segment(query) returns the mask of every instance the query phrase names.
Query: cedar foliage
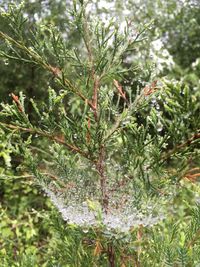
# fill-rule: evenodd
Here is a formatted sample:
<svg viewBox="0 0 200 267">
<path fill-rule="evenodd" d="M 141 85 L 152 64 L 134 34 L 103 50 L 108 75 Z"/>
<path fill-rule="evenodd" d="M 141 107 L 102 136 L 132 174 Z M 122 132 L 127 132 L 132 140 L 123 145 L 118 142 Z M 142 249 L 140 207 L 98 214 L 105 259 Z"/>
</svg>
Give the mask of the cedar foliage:
<svg viewBox="0 0 200 267">
<path fill-rule="evenodd" d="M 158 233 L 164 229 L 160 207 L 164 209 L 166 218 L 170 211 L 169 206 L 173 204 L 176 213 L 177 194 L 185 190 L 185 180 L 195 183 L 200 174 L 199 159 L 200 119 L 199 91 L 192 92 L 188 84 L 162 78 L 150 80 L 145 84 L 127 81 L 127 76 L 137 80 L 142 70 L 136 64 L 126 64 L 127 56 L 137 51 L 137 46 L 143 42 L 151 24 L 143 25 L 138 32 L 133 33 L 129 21 L 123 29 L 112 20 L 107 24 L 87 14 L 87 4 L 81 1 L 73 1 L 70 17 L 68 34 L 75 31 L 81 38 L 76 45 L 69 47 L 66 36 L 54 26 L 35 25 L 29 32 L 29 24 L 23 13 L 23 6 L 10 5 L 7 11 L 0 14 L 9 27 L 6 31 L 0 31 L 1 45 L 0 53 L 6 64 L 15 59 L 23 66 L 30 64 L 41 71 L 49 82 L 44 82 L 44 100 L 40 102 L 33 98 L 27 98 L 23 90 L 19 94 L 11 93 L 9 103 L 1 102 L 0 121 L 2 136 L 10 150 L 21 163 L 18 167 L 20 176 L 34 177 L 36 183 L 44 190 L 69 224 L 62 222 L 58 215 L 54 216 L 59 238 L 55 252 L 48 264 L 53 264 L 57 261 L 64 266 L 105 266 L 141 266 L 159 266 L 163 263 L 167 266 L 192 266 L 200 261 L 198 252 L 199 216 L 199 207 L 190 210 L 191 221 L 187 227 L 179 221 L 173 226 L 173 219 L 167 220 L 164 236 Z M 80 213 L 78 219 L 69 214 L 69 207 Z M 34 259 L 22 259 L 24 266 L 30 264 L 34 265 Z M 88 215 L 94 214 L 95 222 Z M 195 200 L 191 190 L 191 202 Z"/>
</svg>

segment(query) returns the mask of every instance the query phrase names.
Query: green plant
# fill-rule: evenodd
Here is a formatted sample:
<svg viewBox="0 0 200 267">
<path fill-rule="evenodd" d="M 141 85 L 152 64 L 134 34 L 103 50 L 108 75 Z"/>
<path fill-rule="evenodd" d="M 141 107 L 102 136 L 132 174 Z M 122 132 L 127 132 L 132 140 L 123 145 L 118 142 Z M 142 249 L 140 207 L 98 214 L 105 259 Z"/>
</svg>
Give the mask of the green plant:
<svg viewBox="0 0 200 267">
<path fill-rule="evenodd" d="M 199 104 L 199 92 L 192 96 L 187 85 L 165 79 L 149 81 L 147 85 L 126 83 L 126 76 L 139 76 L 140 69 L 134 65 L 126 66 L 125 61 L 128 54 L 134 51 L 138 42 L 142 42 L 149 25 L 144 25 L 141 30 L 133 35 L 129 21 L 123 30 L 111 20 L 108 25 L 87 16 L 87 5 L 81 1 L 74 1 L 69 27 L 81 36 L 80 44 L 71 48 L 66 47 L 67 41 L 55 27 L 37 27 L 27 39 L 27 25 L 19 6 L 16 12 L 16 7 L 10 6 L 7 12 L 1 14 L 10 26 L 8 32 L 0 32 L 0 36 L 4 43 L 0 53 L 4 58 L 34 64 L 50 75 L 53 82 L 45 92 L 46 101 L 39 103 L 34 99 L 27 99 L 22 91 L 19 95 L 12 93 L 12 104 L 1 103 L 0 121 L 1 129 L 11 136 L 9 140 L 13 151 L 20 159 L 21 164 L 18 168 L 24 177 L 35 177 L 37 182 L 43 189 L 60 212 L 64 220 L 68 222 L 69 226 L 59 224 L 60 241 L 57 252 L 59 261 L 67 266 L 80 266 L 83 262 L 89 266 L 93 264 L 105 266 L 107 261 L 110 266 L 127 266 L 143 264 L 147 267 L 150 260 L 152 266 L 159 266 L 164 254 L 168 265 L 175 260 L 185 267 L 190 260 L 182 232 L 180 233 L 182 242 L 175 258 L 170 251 L 178 244 L 174 240 L 174 247 L 170 248 L 170 226 L 166 230 L 166 238 L 155 234 L 155 230 L 162 230 L 162 223 L 151 231 L 152 226 L 163 220 L 165 214 L 159 210 L 166 206 L 164 213 L 168 214 L 168 203 L 174 203 L 177 191 L 183 179 L 195 180 L 199 175 L 199 141 L 200 137 Z M 30 116 L 26 108 L 31 105 L 34 111 Z M 68 248 L 72 247 L 75 254 L 71 258 Z M 11 54 L 6 52 L 5 46 L 10 48 Z M 146 251 L 152 246 L 151 255 Z M 153 257 L 157 248 L 160 253 Z M 156 248 L 159 238 L 161 246 Z M 22 259 L 25 265 L 27 259 Z"/>
</svg>

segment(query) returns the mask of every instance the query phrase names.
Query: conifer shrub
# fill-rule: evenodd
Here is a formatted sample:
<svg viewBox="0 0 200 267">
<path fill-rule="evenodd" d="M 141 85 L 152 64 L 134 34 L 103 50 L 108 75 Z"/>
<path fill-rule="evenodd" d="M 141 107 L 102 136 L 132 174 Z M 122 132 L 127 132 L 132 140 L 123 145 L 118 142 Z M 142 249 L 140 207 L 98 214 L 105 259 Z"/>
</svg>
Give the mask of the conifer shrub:
<svg viewBox="0 0 200 267">
<path fill-rule="evenodd" d="M 19 94 L 11 93 L 9 103 L 1 102 L 0 121 L 2 136 L 6 137 L 8 147 L 19 160 L 18 171 L 21 175 L 34 178 L 35 183 L 39 185 L 59 212 L 52 220 L 57 228 L 57 245 L 53 247 L 54 251 L 48 261 L 49 266 L 108 266 L 175 266 L 191 266 L 200 262 L 198 237 L 200 228 L 198 199 L 196 193 L 198 186 L 191 184 L 200 177 L 199 156 L 200 122 L 199 118 L 200 106 L 199 91 L 192 95 L 187 84 L 163 78 L 156 80 L 150 78 L 144 84 L 136 81 L 142 70 L 134 64 L 126 64 L 127 57 L 132 53 L 136 53 L 138 43 L 143 41 L 150 25 L 144 25 L 136 32 L 132 30 L 132 24 L 128 21 L 123 29 L 112 20 L 106 24 L 95 17 L 88 15 L 87 5 L 82 1 L 73 1 L 73 7 L 70 11 L 69 29 L 80 35 L 80 43 L 69 49 L 66 44 L 68 36 L 60 33 L 55 26 L 35 25 L 35 29 L 29 32 L 27 21 L 22 12 L 23 7 L 10 5 L 7 11 L 2 11 L 1 15 L 8 24 L 7 32 L 0 31 L 1 44 L 0 53 L 7 65 L 12 60 L 17 60 L 23 67 L 27 64 L 33 64 L 42 70 L 51 80 L 47 88 L 42 89 L 46 99 L 42 103 L 33 98 L 27 98 L 23 90 Z M 191 195 L 185 207 L 181 202 L 187 194 Z M 132 81 L 127 83 L 127 77 L 131 77 Z M 31 263 L 25 259 L 23 265 Z M 28 113 L 31 104 L 33 112 Z"/>
</svg>

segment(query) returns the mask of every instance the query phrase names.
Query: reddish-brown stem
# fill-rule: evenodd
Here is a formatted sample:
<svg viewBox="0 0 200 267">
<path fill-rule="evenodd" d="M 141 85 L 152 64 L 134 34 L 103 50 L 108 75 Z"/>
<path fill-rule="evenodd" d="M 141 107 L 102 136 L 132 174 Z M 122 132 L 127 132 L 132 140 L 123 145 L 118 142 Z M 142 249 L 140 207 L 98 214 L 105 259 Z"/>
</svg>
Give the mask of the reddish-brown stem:
<svg viewBox="0 0 200 267">
<path fill-rule="evenodd" d="M 84 29 L 84 33 L 83 38 L 87 51 L 89 60 L 90 68 L 90 74 L 88 80 L 92 79 L 93 85 L 92 99 L 88 102 L 90 106 L 93 111 L 95 121 L 97 122 L 98 120 L 98 113 L 97 115 L 98 107 L 98 92 L 100 85 L 100 78 L 96 75 L 92 47 L 91 42 L 91 38 L 90 33 L 87 22 L 87 18 L 85 13 L 83 13 L 84 21 L 84 25 L 83 23 Z M 101 145 L 99 151 L 99 156 L 96 163 L 96 169 L 100 177 L 100 183 L 102 198 L 102 206 L 105 212 L 107 212 L 108 208 L 108 198 L 106 182 L 107 178 L 105 174 L 105 165 L 104 167 L 105 161 L 105 149 L 103 145 Z"/>
<path fill-rule="evenodd" d="M 20 112 L 23 112 L 23 109 L 19 100 L 19 97 L 12 93 L 11 92 L 11 96 L 13 100 L 17 106 L 17 107 Z"/>
<path fill-rule="evenodd" d="M 88 127 L 86 135 L 86 140 L 87 144 L 89 144 L 91 140 L 91 136 L 90 132 L 91 124 L 90 118 L 88 118 Z"/>
<path fill-rule="evenodd" d="M 128 103 L 128 101 L 126 97 L 126 93 L 124 92 L 122 87 L 120 83 L 118 81 L 114 79 L 113 82 L 115 86 L 118 91 L 119 95 L 124 99 L 124 101 Z"/>
<path fill-rule="evenodd" d="M 86 103 L 90 106 L 90 107 L 94 112 L 96 109 L 96 108 L 93 103 L 93 102 L 88 100 L 80 91 L 76 89 L 72 83 L 67 79 L 62 80 L 62 72 L 59 68 L 51 66 L 52 65 L 45 65 L 46 69 L 50 71 L 53 75 L 63 83 L 63 85 L 68 87 L 78 96 Z"/>
<path fill-rule="evenodd" d="M 94 79 L 93 95 L 92 102 L 94 109 L 94 115 L 96 122 L 97 120 L 97 113 L 98 99 L 98 95 L 99 83 L 99 79 L 93 75 Z"/>
<path fill-rule="evenodd" d="M 200 169 L 199 167 L 195 167 L 191 169 L 186 171 L 182 178 L 185 178 L 191 181 L 192 182 L 196 182 L 197 179 L 200 178 Z"/>
<path fill-rule="evenodd" d="M 84 33 L 83 38 L 87 51 L 90 65 L 91 69 L 90 72 L 89 79 L 91 78 L 93 81 L 93 91 L 92 100 L 88 102 L 88 103 L 93 111 L 95 120 L 96 122 L 98 119 L 97 111 L 98 103 L 98 90 L 100 85 L 100 81 L 99 77 L 95 74 L 95 69 L 94 60 L 91 42 L 91 38 L 89 28 L 87 22 L 87 18 L 85 13 L 83 14 L 84 18 L 84 25 L 83 23 L 84 29 Z"/>
<path fill-rule="evenodd" d="M 200 229 L 199 229 L 194 236 L 188 243 L 187 246 L 188 248 L 192 247 L 198 238 L 199 238 L 200 234 Z"/>
<path fill-rule="evenodd" d="M 23 44 L 13 39 L 13 38 L 6 34 L 0 31 L 0 38 L 2 38 L 5 40 L 7 40 L 23 51 L 32 58 L 32 61 L 40 65 L 45 69 L 53 74 L 56 78 L 60 80 L 63 86 L 68 86 L 72 92 L 73 92 L 89 105 L 92 110 L 94 111 L 95 109 L 92 102 L 90 101 L 76 88 L 75 87 L 68 79 L 62 79 L 63 73 L 58 67 L 55 67 L 44 61 L 39 54 L 38 54 L 34 51 L 31 50 Z"/>
<path fill-rule="evenodd" d="M 100 178 L 100 182 L 102 197 L 102 205 L 105 212 L 107 212 L 108 208 L 108 201 L 107 184 L 107 178 L 105 174 L 105 150 L 104 146 L 101 146 L 100 148 L 98 162 L 97 160 L 96 167 L 96 168 L 99 174 Z"/>
<path fill-rule="evenodd" d="M 32 134 L 36 134 L 40 136 L 45 137 L 60 144 L 61 144 L 66 147 L 72 152 L 80 154 L 85 157 L 88 158 L 89 158 L 88 154 L 87 153 L 83 151 L 79 148 L 74 145 L 67 143 L 62 139 L 61 139 L 58 137 L 48 133 L 44 132 L 43 131 L 32 128 L 25 128 L 20 126 L 12 125 L 13 124 L 0 123 L 3 126 L 7 128 L 12 129 L 18 131 L 26 132 Z"/>
<path fill-rule="evenodd" d="M 193 141 L 194 141 L 198 139 L 200 139 L 200 133 L 197 133 L 195 134 L 190 138 L 183 143 L 178 145 L 174 148 L 162 156 L 162 159 L 165 160 L 177 152 L 181 149 L 191 145 Z"/>
<path fill-rule="evenodd" d="M 116 266 L 115 263 L 115 256 L 114 247 L 112 243 L 110 244 L 108 244 L 108 246 L 107 253 L 110 266 L 111 267 L 115 267 Z"/>
<path fill-rule="evenodd" d="M 143 233 L 143 227 L 144 226 L 140 225 L 137 233 L 137 241 L 140 242 L 141 242 L 142 237 Z M 136 259 L 137 263 L 137 266 L 139 267 L 140 265 L 140 260 L 141 248 L 140 246 L 137 252 L 137 261 Z"/>
<path fill-rule="evenodd" d="M 147 87 L 143 88 L 143 92 L 144 96 L 146 96 L 150 95 L 155 92 L 158 88 L 156 87 L 157 85 L 157 80 L 156 80 L 152 82 L 150 86 L 145 86 Z"/>
</svg>

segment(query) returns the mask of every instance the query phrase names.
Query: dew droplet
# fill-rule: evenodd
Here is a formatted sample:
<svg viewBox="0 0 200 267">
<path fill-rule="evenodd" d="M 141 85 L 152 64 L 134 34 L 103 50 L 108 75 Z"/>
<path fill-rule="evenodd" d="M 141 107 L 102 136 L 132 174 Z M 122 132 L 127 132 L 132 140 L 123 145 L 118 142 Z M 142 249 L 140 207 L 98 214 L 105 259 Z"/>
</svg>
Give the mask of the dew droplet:
<svg viewBox="0 0 200 267">
<path fill-rule="evenodd" d="M 159 121 L 157 124 L 157 131 L 160 132 L 163 130 L 163 126 L 161 122 Z"/>
<path fill-rule="evenodd" d="M 151 101 L 153 104 L 157 103 L 157 99 L 154 97 L 152 97 Z"/>
<path fill-rule="evenodd" d="M 156 104 L 156 109 L 159 110 L 160 110 L 160 105 L 158 104 Z"/>
<path fill-rule="evenodd" d="M 9 61 L 6 59 L 5 58 L 4 63 L 5 65 L 9 65 Z"/>
<path fill-rule="evenodd" d="M 59 89 L 59 94 L 64 94 L 65 92 L 65 90 L 61 89 L 60 91 Z"/>
</svg>

